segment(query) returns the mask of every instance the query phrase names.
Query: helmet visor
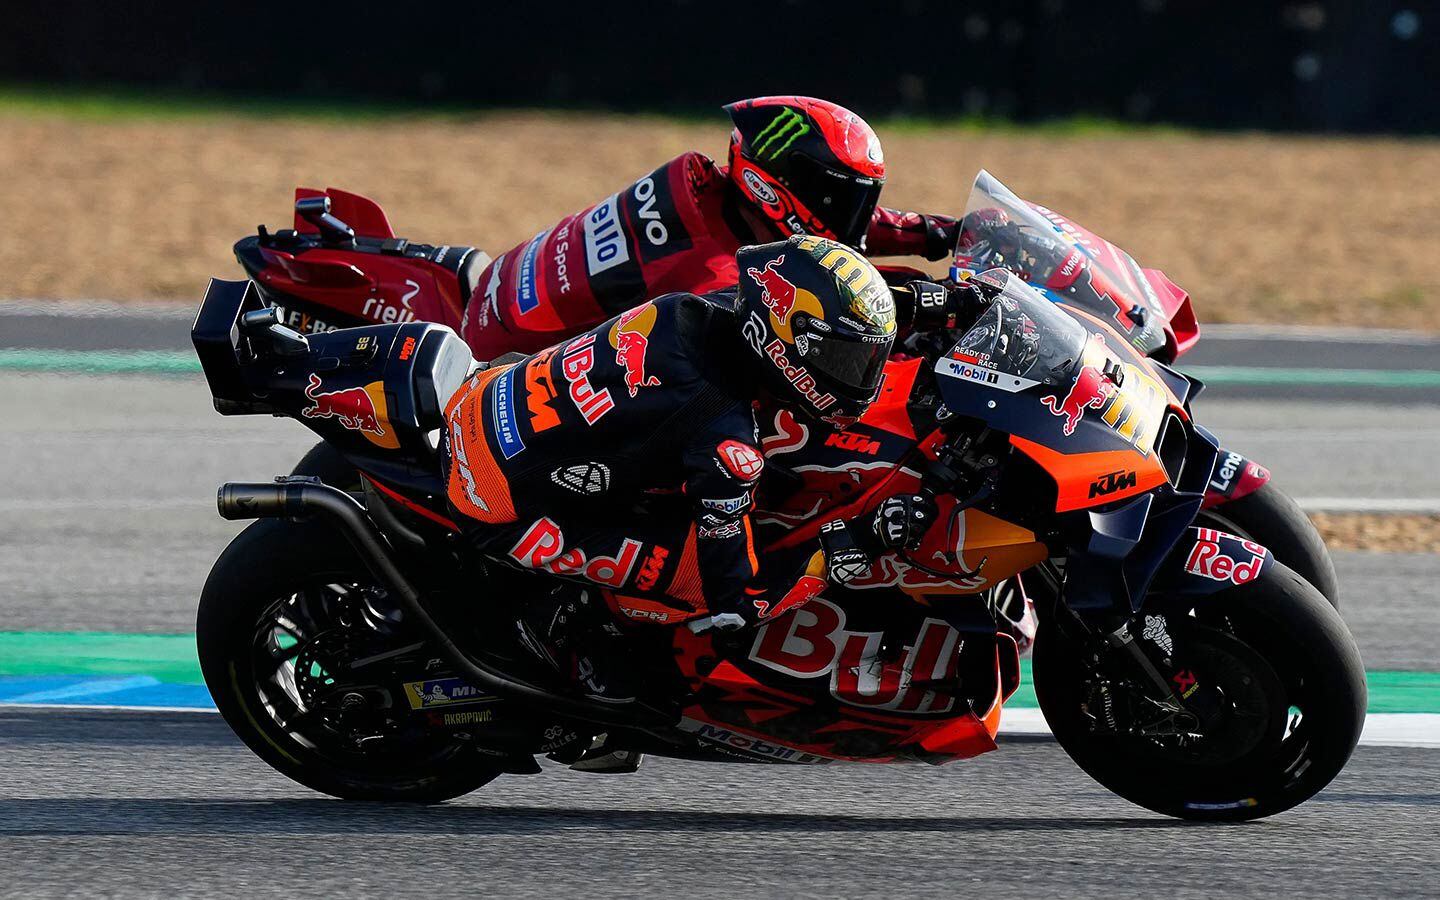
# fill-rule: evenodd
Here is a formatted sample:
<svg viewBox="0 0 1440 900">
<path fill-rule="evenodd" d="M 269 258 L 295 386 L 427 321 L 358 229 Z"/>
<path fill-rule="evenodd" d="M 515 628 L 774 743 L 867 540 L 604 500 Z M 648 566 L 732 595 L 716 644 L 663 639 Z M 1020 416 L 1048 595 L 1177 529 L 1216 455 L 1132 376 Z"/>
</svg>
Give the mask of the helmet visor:
<svg viewBox="0 0 1440 900">
<path fill-rule="evenodd" d="M 878 387 L 891 350 L 892 337 L 866 337 L 808 332 L 796 335 L 796 347 L 808 368 L 834 389 L 851 397 L 868 400 L 873 397 Z"/>
<path fill-rule="evenodd" d="M 797 153 L 792 158 L 791 171 L 785 184 L 807 209 L 829 229 L 840 242 L 859 249 L 867 232 L 883 186 L 882 180 L 849 174 L 834 170 L 807 156 Z"/>
</svg>

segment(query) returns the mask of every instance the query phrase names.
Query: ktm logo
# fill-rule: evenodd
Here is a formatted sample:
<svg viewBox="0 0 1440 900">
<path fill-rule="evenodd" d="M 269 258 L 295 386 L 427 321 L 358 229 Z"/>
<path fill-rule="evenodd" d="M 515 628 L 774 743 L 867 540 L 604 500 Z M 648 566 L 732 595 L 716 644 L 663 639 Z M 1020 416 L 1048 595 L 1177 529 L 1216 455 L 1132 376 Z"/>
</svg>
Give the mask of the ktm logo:
<svg viewBox="0 0 1440 900">
<path fill-rule="evenodd" d="M 862 434 L 851 432 L 841 432 L 828 435 L 824 443 L 828 446 L 859 454 L 876 455 L 880 449 L 880 443 Z"/>
<path fill-rule="evenodd" d="M 1123 489 L 1136 487 L 1138 474 L 1134 471 L 1126 471 L 1122 470 L 1102 475 L 1090 484 L 1088 498 L 1112 494 Z"/>
</svg>

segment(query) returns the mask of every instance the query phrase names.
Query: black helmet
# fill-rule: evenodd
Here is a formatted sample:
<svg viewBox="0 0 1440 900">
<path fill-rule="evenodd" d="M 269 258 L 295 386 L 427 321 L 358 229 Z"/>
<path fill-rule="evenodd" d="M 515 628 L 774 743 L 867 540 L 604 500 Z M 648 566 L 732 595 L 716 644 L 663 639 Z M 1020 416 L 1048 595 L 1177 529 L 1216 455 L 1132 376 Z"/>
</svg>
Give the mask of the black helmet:
<svg viewBox="0 0 1440 900">
<path fill-rule="evenodd" d="M 739 271 L 739 309 L 744 339 L 759 359 L 763 382 L 782 405 L 841 430 L 859 419 L 877 395 L 896 332 L 894 302 L 887 284 L 871 263 L 855 251 L 835 241 L 811 236 L 792 236 L 787 241 L 741 248 L 736 257 Z"/>
</svg>

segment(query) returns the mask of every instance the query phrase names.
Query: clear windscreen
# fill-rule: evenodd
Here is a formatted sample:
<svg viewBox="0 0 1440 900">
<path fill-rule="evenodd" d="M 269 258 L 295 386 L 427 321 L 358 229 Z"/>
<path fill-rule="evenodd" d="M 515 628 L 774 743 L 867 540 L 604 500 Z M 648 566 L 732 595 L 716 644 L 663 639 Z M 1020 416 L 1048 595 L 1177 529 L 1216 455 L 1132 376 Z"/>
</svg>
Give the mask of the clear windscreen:
<svg viewBox="0 0 1440 900">
<path fill-rule="evenodd" d="M 1025 201 L 983 169 L 973 183 L 962 222 L 950 276 L 959 281 L 997 266 L 1015 274 L 1051 300 L 1073 304 L 1107 320 L 1113 320 L 1131 343 L 1146 352 L 1165 343 L 1161 324 L 1168 318 L 1155 290 L 1138 264 L 1126 252 L 1068 219 L 1044 207 Z M 1130 310 L 1138 307 L 1142 310 L 1131 317 Z"/>
<path fill-rule="evenodd" d="M 1012 271 L 1028 282 L 1044 284 L 1050 280 L 1071 255 L 1075 245 L 1063 237 L 1063 232 L 983 169 L 973 184 L 962 221 L 959 244 L 954 265 L 967 270 L 966 275 L 998 267 Z"/>
<path fill-rule="evenodd" d="M 996 296 L 989 307 L 960 339 L 949 355 L 949 359 L 1032 383 L 1052 382 L 1067 373 L 1083 353 L 1089 335 L 1081 325 L 1006 269 L 995 269 L 978 274 L 975 279 Z"/>
</svg>

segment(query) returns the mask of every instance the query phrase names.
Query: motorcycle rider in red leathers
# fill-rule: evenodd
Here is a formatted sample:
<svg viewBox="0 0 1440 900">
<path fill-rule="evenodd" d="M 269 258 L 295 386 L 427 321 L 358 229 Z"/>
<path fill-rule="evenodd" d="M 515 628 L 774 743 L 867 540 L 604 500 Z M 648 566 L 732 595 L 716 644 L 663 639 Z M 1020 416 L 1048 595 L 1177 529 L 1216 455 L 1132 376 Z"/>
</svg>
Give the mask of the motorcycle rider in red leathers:
<svg viewBox="0 0 1440 900">
<path fill-rule="evenodd" d="M 483 556 L 591 585 L 528 601 L 519 626 L 522 640 L 599 700 L 617 702 L 634 696 L 627 686 L 610 617 L 731 630 L 766 620 L 806 602 L 826 587 L 864 575 L 874 557 L 897 548 L 913 548 L 936 517 L 934 501 L 918 494 L 889 497 L 860 521 L 825 523 L 813 544 L 771 554 L 757 552 L 749 513 L 765 461 L 757 445 L 756 408 L 782 408 L 838 431 L 855 422 L 877 396 L 897 329 L 896 299 L 929 296 L 935 309 L 947 302 L 941 286 L 917 281 L 893 293 L 872 265 L 850 248 L 822 238 L 794 236 L 787 241 L 743 248 L 738 254 L 739 287 L 707 294 L 669 293 L 542 351 L 478 371 L 447 406 L 448 497 L 471 546 Z"/>
<path fill-rule="evenodd" d="M 532 352 L 581 332 L 650 298 L 674 291 L 703 293 L 734 285 L 740 280 L 734 257 L 739 248 L 804 233 L 840 241 L 873 256 L 917 255 L 936 261 L 954 250 L 958 225 L 953 218 L 892 210 L 876 205 L 886 176 L 879 138 L 859 116 L 831 102 L 794 95 L 743 100 L 725 107 L 733 123 L 727 168 L 697 152 L 687 152 L 619 191 L 498 256 L 482 274 L 465 312 L 461 333 L 478 359 L 491 359 L 511 351 Z"/>
</svg>

